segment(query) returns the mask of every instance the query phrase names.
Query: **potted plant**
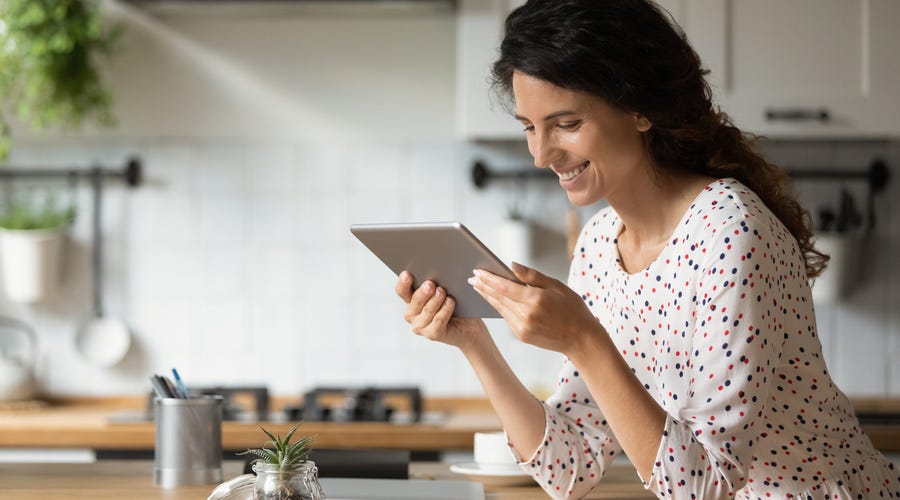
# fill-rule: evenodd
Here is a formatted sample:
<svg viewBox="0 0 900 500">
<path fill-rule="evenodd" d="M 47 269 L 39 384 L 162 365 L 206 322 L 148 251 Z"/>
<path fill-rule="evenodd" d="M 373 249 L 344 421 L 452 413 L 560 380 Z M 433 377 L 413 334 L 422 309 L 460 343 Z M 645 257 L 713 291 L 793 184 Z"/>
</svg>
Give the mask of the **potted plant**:
<svg viewBox="0 0 900 500">
<path fill-rule="evenodd" d="M 812 288 L 813 299 L 816 304 L 837 303 L 847 298 L 861 278 L 861 265 L 866 231 L 863 218 L 856 206 L 853 196 L 845 189 L 841 189 L 837 212 L 827 208 L 819 209 L 815 246 L 821 252 L 828 256 L 828 266 L 821 275 L 816 278 Z"/>
<path fill-rule="evenodd" d="M 104 31 L 98 3 L 92 0 L 0 0 L 0 161 L 7 159 L 11 146 L 11 128 L 9 117 L 15 116 L 35 130 L 41 130 L 55 124 L 76 128 L 88 119 L 106 125 L 112 124 L 111 96 L 102 83 L 97 66 L 97 58 L 111 54 L 121 29 L 118 25 Z"/>
<path fill-rule="evenodd" d="M 28 195 L 12 196 L 9 201 L 0 206 L 0 272 L 3 278 L 4 291 L 8 299 L 17 302 L 33 303 L 49 297 L 61 282 L 63 253 L 68 230 L 75 217 L 75 207 L 62 205 L 51 195 L 40 197 L 29 191 Z"/>
<path fill-rule="evenodd" d="M 257 457 L 253 462 L 252 467 L 257 476 L 254 485 L 254 500 L 318 500 L 326 498 L 317 479 L 317 469 L 314 462 L 307 459 L 312 450 L 311 443 L 315 436 L 308 436 L 291 443 L 292 436 L 303 422 L 299 422 L 293 426 L 283 438 L 261 427 L 262 431 L 269 437 L 267 444 L 271 444 L 274 448 L 252 448 L 238 454 L 251 454 Z"/>
</svg>

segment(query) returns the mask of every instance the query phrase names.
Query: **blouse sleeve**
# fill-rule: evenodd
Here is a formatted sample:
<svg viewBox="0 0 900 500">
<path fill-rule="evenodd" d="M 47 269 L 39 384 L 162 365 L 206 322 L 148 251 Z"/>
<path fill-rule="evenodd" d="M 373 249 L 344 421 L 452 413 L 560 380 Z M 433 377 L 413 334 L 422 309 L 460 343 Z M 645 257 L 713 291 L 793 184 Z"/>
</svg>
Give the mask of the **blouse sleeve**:
<svg viewBox="0 0 900 500">
<path fill-rule="evenodd" d="M 566 358 L 561 368 L 555 392 L 543 403 L 545 414 L 545 429 L 543 438 L 538 448 L 525 460 L 517 450 L 513 449 L 513 453 L 523 468 L 531 473 L 539 485 L 554 499 L 582 498 L 599 482 L 607 467 L 622 450 L 603 416 L 594 402 L 586 385 L 572 363 Z M 578 268 L 583 259 L 574 259 L 569 274 L 569 286 L 575 288 L 575 283 L 582 270 Z M 583 246 L 587 232 L 582 229 L 575 251 Z"/>
<path fill-rule="evenodd" d="M 765 430 L 764 413 L 773 385 L 774 374 L 786 336 L 787 311 L 782 309 L 792 295 L 791 285 L 805 279 L 805 273 L 797 265 L 799 252 L 790 235 L 771 227 L 752 227 L 746 220 L 731 220 L 718 229 L 695 272 L 700 273 L 695 295 L 692 299 L 696 313 L 692 340 L 693 351 L 685 363 L 690 382 L 683 407 L 667 417 L 655 464 L 644 485 L 662 498 L 729 498 L 746 484 L 756 436 Z"/>
<path fill-rule="evenodd" d="M 622 450 L 609 428 L 606 421 L 593 401 L 585 384 L 569 360 L 564 360 L 556 390 L 544 403 L 546 424 L 542 442 L 530 457 L 524 460 L 517 450 L 512 450 L 523 469 L 529 471 L 541 487 L 554 499 L 580 498 L 587 494 L 600 480 L 608 465 Z"/>
</svg>

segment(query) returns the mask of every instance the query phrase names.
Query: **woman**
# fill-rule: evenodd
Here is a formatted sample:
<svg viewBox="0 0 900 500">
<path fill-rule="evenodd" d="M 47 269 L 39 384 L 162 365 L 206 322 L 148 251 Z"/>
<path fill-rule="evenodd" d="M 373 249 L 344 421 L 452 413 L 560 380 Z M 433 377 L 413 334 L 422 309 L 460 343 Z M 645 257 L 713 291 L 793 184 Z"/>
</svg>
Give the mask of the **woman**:
<svg viewBox="0 0 900 500">
<path fill-rule="evenodd" d="M 524 469 L 554 498 L 582 497 L 595 485 L 615 456 L 624 451 L 648 488 L 662 498 L 865 498 L 900 497 L 899 475 L 861 431 L 849 401 L 831 381 L 821 351 L 808 281 L 821 273 L 827 258 L 813 248 L 807 214 L 787 191 L 785 174 L 755 153 L 741 132 L 713 107 L 699 59 L 678 29 L 649 0 L 532 0 L 509 15 L 494 75 L 499 88 L 513 95 L 516 116 L 522 123 L 536 167 L 553 169 L 572 204 L 583 206 L 605 199 L 609 205 L 584 225 L 571 266 L 568 286 L 519 264 L 512 267 L 526 287 L 477 269 L 469 282 L 504 318 L 519 340 L 566 355 L 556 392 L 544 403 L 533 398 L 509 369 L 481 320 L 451 318 L 454 300 L 430 281 L 413 291 L 408 273 L 400 276 L 396 291 L 407 304 L 405 316 L 415 333 L 459 347 L 476 372 Z"/>
</svg>

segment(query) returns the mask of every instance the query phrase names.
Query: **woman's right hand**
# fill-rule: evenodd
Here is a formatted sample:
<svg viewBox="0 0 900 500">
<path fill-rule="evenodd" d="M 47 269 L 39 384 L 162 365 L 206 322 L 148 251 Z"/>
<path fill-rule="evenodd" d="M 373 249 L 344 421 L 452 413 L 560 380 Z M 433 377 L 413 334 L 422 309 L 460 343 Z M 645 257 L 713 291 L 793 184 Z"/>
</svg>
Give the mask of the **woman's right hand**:
<svg viewBox="0 0 900 500">
<path fill-rule="evenodd" d="M 399 276 L 395 289 L 396 293 L 407 305 L 404 318 L 411 326 L 414 333 L 432 340 L 452 345 L 464 350 L 471 345 L 478 335 L 488 335 L 487 329 L 483 321 L 478 318 L 456 318 L 452 316 L 456 304 L 454 298 L 447 295 L 445 289 L 437 286 L 431 281 L 426 281 L 418 289 L 412 290 L 413 278 L 409 272 L 403 271 Z"/>
</svg>

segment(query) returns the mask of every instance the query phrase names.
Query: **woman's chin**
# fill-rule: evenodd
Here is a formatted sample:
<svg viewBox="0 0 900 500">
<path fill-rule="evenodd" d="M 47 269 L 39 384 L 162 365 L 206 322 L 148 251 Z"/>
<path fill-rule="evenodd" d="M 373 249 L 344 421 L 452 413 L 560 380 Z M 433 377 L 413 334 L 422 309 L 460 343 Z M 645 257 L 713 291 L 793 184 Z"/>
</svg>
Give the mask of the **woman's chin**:
<svg viewBox="0 0 900 500">
<path fill-rule="evenodd" d="M 567 197 L 570 203 L 575 206 L 582 207 L 592 205 L 601 199 L 594 196 L 588 196 L 588 193 L 586 193 L 575 191 L 566 191 Z"/>
</svg>

